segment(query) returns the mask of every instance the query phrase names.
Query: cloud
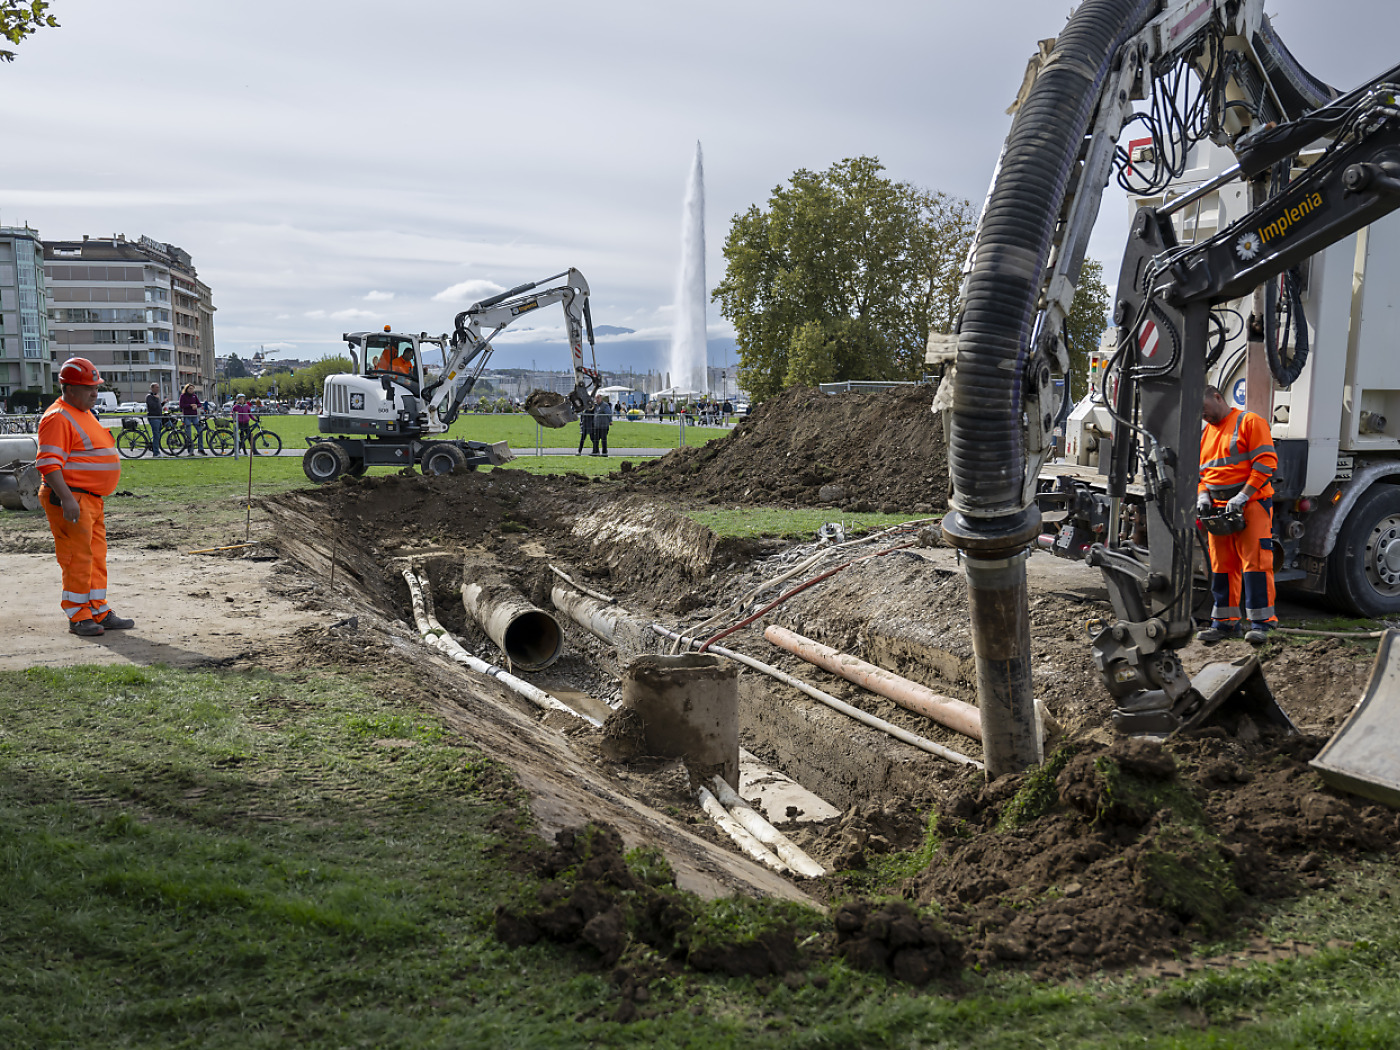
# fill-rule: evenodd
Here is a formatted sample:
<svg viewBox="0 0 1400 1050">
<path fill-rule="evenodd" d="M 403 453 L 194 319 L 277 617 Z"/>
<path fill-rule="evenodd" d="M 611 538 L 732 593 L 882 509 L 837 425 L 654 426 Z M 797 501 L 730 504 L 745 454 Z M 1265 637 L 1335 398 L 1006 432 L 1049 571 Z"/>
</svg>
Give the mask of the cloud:
<svg viewBox="0 0 1400 1050">
<path fill-rule="evenodd" d="M 317 320 L 323 319 L 340 320 L 353 320 L 363 318 L 373 319 L 381 316 L 379 312 L 354 308 L 348 308 L 337 311 L 329 312 L 322 309 L 307 311 L 303 314 L 306 318 Z"/>
<path fill-rule="evenodd" d="M 504 287 L 488 280 L 478 279 L 472 279 L 451 286 L 432 296 L 432 301 L 445 302 L 473 302 L 490 295 L 505 291 Z"/>
<path fill-rule="evenodd" d="M 375 302 L 386 302 L 394 299 L 395 293 L 391 291 L 388 292 L 373 290 L 364 295 L 364 301 Z"/>
</svg>

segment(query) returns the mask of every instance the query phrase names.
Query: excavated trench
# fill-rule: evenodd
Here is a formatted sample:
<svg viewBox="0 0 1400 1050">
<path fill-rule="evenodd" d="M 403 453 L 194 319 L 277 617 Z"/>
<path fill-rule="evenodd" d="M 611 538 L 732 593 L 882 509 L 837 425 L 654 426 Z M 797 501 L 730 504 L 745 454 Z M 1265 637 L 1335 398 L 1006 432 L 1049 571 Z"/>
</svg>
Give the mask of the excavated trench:
<svg viewBox="0 0 1400 1050">
<path fill-rule="evenodd" d="M 748 863 L 704 815 L 679 760 L 637 755 L 622 763 L 608 757 L 604 731 L 565 715 L 543 712 L 484 678 L 475 687 L 489 703 L 473 704 L 453 724 L 518 767 L 527 790 L 554 800 L 535 809 L 546 829 L 600 818 L 619 823 L 629 844 L 652 840 L 675 859 L 689 885 L 710 891 L 841 899 L 862 893 L 885 854 L 919 846 L 937 814 L 937 845 L 895 889 L 908 901 L 933 908 L 966 957 L 991 965 L 1035 966 L 1048 974 L 1120 965 L 1179 951 L 1192 940 L 1250 922 L 1263 901 L 1326 888 L 1332 871 L 1362 854 L 1394 851 L 1400 830 L 1391 811 L 1328 790 L 1306 764 L 1366 679 L 1366 654 L 1324 641 L 1274 654 L 1281 678 L 1324 667 L 1308 688 L 1282 688 L 1278 696 L 1305 734 L 1284 739 L 1254 725 L 1236 738 L 1212 729 L 1162 745 L 1115 742 L 1105 727 L 1111 705 L 1091 664 L 1085 624 L 1107 610 L 1099 593 L 1052 574 L 1031 592 L 1034 688 L 1055 719 L 1044 772 L 986 783 L 982 774 L 896 740 L 747 667 L 738 673 L 740 746 L 833 806 L 821 820 L 790 809 L 764 813 L 831 873 L 822 879 L 785 881 Z M 283 555 L 320 580 L 331 578 L 411 641 L 416 635 L 402 568 L 412 564 L 429 583 L 440 622 L 473 653 L 499 663 L 499 651 L 462 607 L 463 576 L 488 570 L 545 611 L 562 572 L 643 620 L 703 638 L 738 621 L 734 600 L 811 556 L 818 545 L 721 540 L 629 475 L 625 486 L 498 470 L 439 478 L 401 476 L 355 479 L 266 501 Z M 797 595 L 720 644 L 779 668 L 905 730 L 977 760 L 979 743 L 789 655 L 764 641 L 762 628 L 773 623 L 910 679 L 946 697 L 975 703 L 965 584 L 949 550 L 915 545 L 913 528 L 849 554 L 904 547 L 862 560 Z M 630 649 L 605 643 L 559 612 L 563 655 L 545 670 L 520 675 L 581 713 L 605 721 L 617 706 Z M 898 946 L 881 941 L 888 915 L 842 912 L 839 941 L 856 964 L 897 972 Z M 837 554 L 751 603 L 749 608 L 849 558 Z M 1206 652 L 1185 650 L 1189 671 Z"/>
</svg>

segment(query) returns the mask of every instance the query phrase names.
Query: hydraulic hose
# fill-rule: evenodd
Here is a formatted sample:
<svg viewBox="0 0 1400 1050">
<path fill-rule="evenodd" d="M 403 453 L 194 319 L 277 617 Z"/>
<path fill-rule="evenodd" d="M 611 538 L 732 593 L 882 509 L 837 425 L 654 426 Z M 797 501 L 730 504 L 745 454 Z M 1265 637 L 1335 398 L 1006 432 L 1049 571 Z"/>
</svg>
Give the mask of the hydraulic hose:
<svg viewBox="0 0 1400 1050">
<path fill-rule="evenodd" d="M 1118 48 L 1156 12 L 1160 0 L 1085 0 L 1071 17 L 1012 125 L 1000 171 L 981 220 L 974 264 L 967 281 L 960 327 L 949 454 L 956 510 L 967 517 L 1010 524 L 1026 510 L 1022 500 L 1026 453 L 1023 436 L 1023 381 L 1040 287 L 1062 201 Z"/>
</svg>

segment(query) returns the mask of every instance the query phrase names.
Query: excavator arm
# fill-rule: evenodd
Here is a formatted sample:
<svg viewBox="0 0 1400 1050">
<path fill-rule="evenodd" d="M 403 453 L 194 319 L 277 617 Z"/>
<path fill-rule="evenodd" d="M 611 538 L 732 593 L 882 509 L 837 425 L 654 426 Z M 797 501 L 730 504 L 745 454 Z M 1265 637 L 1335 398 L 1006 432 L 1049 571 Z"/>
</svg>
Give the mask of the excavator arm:
<svg viewBox="0 0 1400 1050">
<path fill-rule="evenodd" d="M 441 422 L 450 424 L 481 374 L 494 349 L 491 341 L 516 319 L 557 302 L 563 307 L 568 335 L 574 384 L 569 394 L 559 397 L 532 395 L 525 408 L 539 423 L 556 429 L 577 418 L 601 384 L 595 357 L 588 284 L 580 272 L 573 268 L 538 281 L 524 284 L 479 301 L 456 315 L 447 360 L 439 381 L 423 392 Z M 584 365 L 583 345 L 586 335 L 593 367 Z M 563 277 L 561 284 L 538 291 L 539 286 Z"/>
</svg>

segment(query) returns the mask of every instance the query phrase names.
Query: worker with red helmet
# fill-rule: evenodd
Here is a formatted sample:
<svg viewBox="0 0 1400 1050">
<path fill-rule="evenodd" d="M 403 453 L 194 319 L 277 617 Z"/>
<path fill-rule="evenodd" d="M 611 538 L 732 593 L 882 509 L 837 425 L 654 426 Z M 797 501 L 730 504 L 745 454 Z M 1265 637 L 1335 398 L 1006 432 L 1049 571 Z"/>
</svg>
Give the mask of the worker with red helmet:
<svg viewBox="0 0 1400 1050">
<path fill-rule="evenodd" d="M 107 630 L 132 628 L 135 621 L 113 614 L 107 602 L 106 538 L 103 499 L 117 489 L 121 468 L 112 435 L 93 412 L 102 378 L 93 363 L 79 356 L 65 362 L 58 373 L 63 393 L 40 418 L 37 467 L 43 477 L 40 497 L 54 537 L 56 554 L 62 573 L 62 605 L 71 632 L 85 637 L 100 636 Z"/>
</svg>

